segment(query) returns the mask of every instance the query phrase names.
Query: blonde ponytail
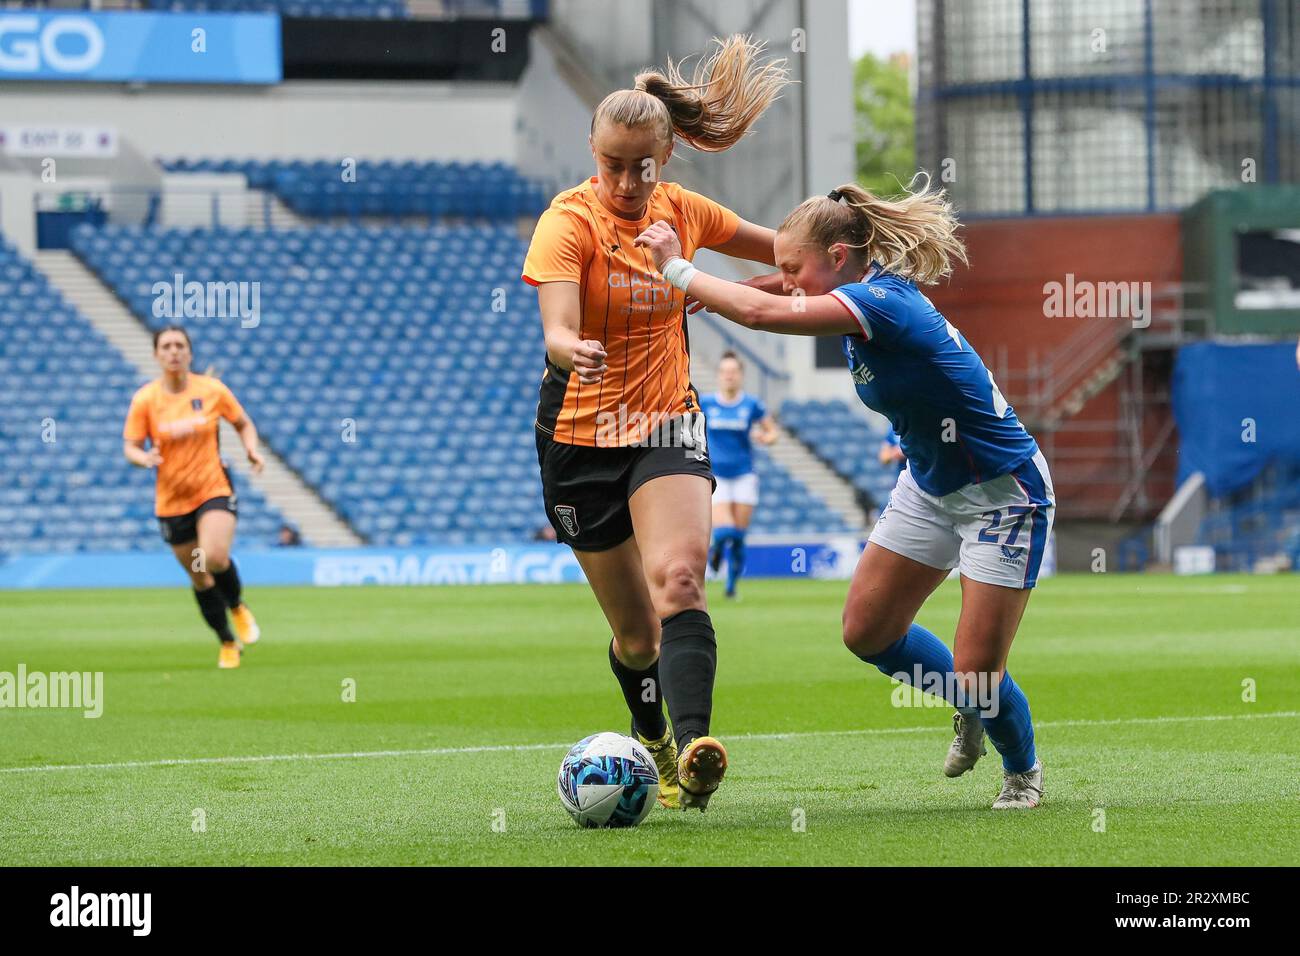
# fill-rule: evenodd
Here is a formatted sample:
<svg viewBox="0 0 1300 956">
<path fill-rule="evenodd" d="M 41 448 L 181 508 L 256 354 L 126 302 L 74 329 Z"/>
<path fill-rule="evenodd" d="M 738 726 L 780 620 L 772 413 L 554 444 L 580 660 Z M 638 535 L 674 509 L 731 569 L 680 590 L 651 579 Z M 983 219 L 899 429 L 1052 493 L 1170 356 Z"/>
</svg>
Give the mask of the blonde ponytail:
<svg viewBox="0 0 1300 956">
<path fill-rule="evenodd" d="M 897 273 L 922 284 L 931 284 L 951 274 L 954 260 L 969 264 L 965 247 L 957 232 L 961 226 L 942 188 L 932 190 L 928 174 L 918 173 L 906 188 L 905 196 L 895 200 L 884 200 L 854 182 L 838 187 L 828 196 L 811 197 L 799 205 L 780 226 L 779 232 L 795 231 L 807 237 L 809 243 L 825 250 L 838 242 L 863 251 L 864 263 L 875 260 L 885 271 Z M 920 189 L 913 188 L 920 179 L 925 181 Z"/>
<path fill-rule="evenodd" d="M 593 117 L 592 130 L 602 121 L 634 128 L 654 126 L 665 144 L 674 137 L 698 150 L 714 152 L 725 150 L 739 141 L 776 98 L 789 81 L 784 59 L 758 62 L 764 45 L 738 33 L 725 40 L 713 39 L 718 48 L 710 56 L 697 63 L 689 80 L 670 59 L 664 72 L 649 70 L 637 74 L 634 88 L 609 94 L 598 106 Z"/>
</svg>

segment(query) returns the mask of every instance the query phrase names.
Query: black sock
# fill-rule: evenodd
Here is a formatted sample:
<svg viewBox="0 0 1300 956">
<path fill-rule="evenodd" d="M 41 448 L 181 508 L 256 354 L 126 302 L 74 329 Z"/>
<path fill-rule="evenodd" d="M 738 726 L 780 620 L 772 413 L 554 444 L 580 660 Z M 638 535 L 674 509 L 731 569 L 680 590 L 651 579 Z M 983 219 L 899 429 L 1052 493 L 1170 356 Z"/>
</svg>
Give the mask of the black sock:
<svg viewBox="0 0 1300 956">
<path fill-rule="evenodd" d="M 636 729 L 646 740 L 657 740 L 663 736 L 667 728 L 659 682 L 658 660 L 642 671 L 632 670 L 617 659 L 614 649 L 614 644 L 611 639 L 609 654 L 611 669 L 619 683 Z"/>
<path fill-rule="evenodd" d="M 208 624 L 216 633 L 218 637 L 223 643 L 234 641 L 234 636 L 229 628 L 226 603 L 217 586 L 204 590 L 194 589 L 194 593 L 203 617 Z"/>
<path fill-rule="evenodd" d="M 241 603 L 242 586 L 235 563 L 232 560 L 225 571 L 212 573 L 217 589 L 223 598 L 227 607 L 233 609 L 239 607 Z"/>
<path fill-rule="evenodd" d="M 717 653 L 715 633 L 709 616 L 705 611 L 689 609 L 662 620 L 661 649 L 659 667 L 662 678 L 663 692 L 679 749 L 683 749 L 695 738 L 709 734 Z"/>
</svg>

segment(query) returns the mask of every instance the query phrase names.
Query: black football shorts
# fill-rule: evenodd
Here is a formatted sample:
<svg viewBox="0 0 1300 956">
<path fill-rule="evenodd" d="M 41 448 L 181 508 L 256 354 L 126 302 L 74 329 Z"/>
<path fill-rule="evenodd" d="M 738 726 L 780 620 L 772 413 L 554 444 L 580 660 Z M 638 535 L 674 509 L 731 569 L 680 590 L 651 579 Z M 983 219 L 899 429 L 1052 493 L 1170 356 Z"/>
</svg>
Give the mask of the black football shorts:
<svg viewBox="0 0 1300 956">
<path fill-rule="evenodd" d="M 646 481 L 669 474 L 696 474 L 706 478 L 715 486 L 706 447 L 680 440 L 684 427 L 677 418 L 665 430 L 665 440 L 656 446 L 596 447 L 557 442 L 539 426 L 535 432 L 546 513 L 559 541 L 581 551 L 607 551 L 628 539 L 634 533 L 628 501 Z"/>
</svg>

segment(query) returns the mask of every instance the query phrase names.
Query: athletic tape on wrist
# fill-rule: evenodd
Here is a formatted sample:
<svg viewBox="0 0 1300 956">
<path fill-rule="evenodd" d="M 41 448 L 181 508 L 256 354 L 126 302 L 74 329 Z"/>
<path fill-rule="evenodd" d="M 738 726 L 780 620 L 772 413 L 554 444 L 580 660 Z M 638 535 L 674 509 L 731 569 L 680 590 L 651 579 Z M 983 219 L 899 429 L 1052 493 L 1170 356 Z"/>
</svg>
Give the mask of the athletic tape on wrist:
<svg viewBox="0 0 1300 956">
<path fill-rule="evenodd" d="M 691 280 L 695 275 L 697 270 L 691 262 L 680 257 L 676 257 L 666 263 L 661 271 L 665 279 L 676 288 L 685 291 Z"/>
</svg>

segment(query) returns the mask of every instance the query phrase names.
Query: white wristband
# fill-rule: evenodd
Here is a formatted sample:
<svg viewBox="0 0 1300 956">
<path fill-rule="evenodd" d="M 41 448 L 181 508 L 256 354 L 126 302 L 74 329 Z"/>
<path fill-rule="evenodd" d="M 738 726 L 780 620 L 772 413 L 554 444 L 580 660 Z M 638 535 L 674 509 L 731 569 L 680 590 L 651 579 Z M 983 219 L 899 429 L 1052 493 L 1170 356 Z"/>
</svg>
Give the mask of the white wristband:
<svg viewBox="0 0 1300 956">
<path fill-rule="evenodd" d="M 674 257 L 661 269 L 661 273 L 665 279 L 677 289 L 685 291 L 698 270 L 691 262 L 680 257 Z"/>
</svg>

